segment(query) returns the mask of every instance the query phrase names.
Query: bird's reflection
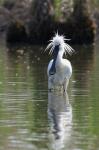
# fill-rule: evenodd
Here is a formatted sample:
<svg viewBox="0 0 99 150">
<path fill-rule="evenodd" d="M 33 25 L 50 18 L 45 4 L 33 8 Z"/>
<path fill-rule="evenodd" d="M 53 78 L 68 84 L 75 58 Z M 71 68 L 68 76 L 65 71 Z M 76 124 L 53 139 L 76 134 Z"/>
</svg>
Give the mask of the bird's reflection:
<svg viewBox="0 0 99 150">
<path fill-rule="evenodd" d="M 55 150 L 59 150 L 64 147 L 65 144 L 68 143 L 71 135 L 72 121 L 72 108 L 70 104 L 69 105 L 69 101 L 68 94 L 67 93 L 63 94 L 53 92 L 49 92 L 48 95 L 48 117 L 50 124 L 50 132 L 49 136 L 50 140 L 50 144 L 51 148 Z"/>
</svg>

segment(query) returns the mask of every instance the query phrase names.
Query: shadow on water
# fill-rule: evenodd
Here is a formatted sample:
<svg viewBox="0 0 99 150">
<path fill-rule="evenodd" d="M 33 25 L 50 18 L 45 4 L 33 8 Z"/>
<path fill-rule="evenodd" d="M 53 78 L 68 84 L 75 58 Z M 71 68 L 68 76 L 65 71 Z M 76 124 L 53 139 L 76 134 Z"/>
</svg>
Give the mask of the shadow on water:
<svg viewBox="0 0 99 150">
<path fill-rule="evenodd" d="M 49 92 L 48 95 L 48 115 L 50 126 L 49 138 L 50 142 L 50 148 L 48 149 L 59 150 L 60 150 L 65 147 L 65 144 L 67 148 L 70 143 L 71 134 L 72 126 L 72 108 L 69 102 L 68 94 L 67 93 L 62 94 L 55 92 Z"/>
</svg>

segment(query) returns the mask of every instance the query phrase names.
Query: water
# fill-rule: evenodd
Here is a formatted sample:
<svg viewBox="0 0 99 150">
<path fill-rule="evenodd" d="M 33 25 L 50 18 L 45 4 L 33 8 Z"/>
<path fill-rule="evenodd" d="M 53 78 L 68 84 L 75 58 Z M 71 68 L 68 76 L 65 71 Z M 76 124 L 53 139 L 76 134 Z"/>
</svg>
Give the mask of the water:
<svg viewBox="0 0 99 150">
<path fill-rule="evenodd" d="M 11 52 L 1 41 L 0 48 L 0 150 L 59 150 L 99 150 L 99 86 L 99 45 L 97 44 L 94 46 L 75 46 L 76 52 L 73 57 L 68 57 L 72 63 L 73 69 L 73 74 L 69 86 L 67 95 L 62 95 L 58 93 L 48 93 L 47 88 L 47 79 L 46 70 L 48 62 L 50 58 L 47 54 L 42 54 L 37 52 L 39 49 L 40 51 L 44 48 L 34 47 L 29 46 L 24 48 L 23 47 L 19 48 L 17 53 Z M 10 49 L 10 50 L 14 51 L 14 48 Z M 34 50 L 34 52 L 31 51 Z"/>
</svg>

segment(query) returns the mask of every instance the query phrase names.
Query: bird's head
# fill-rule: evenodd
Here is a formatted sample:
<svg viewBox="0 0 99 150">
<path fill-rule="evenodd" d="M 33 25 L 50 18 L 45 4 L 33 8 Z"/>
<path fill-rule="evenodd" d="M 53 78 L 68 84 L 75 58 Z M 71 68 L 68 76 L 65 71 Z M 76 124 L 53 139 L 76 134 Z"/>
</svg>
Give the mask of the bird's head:
<svg viewBox="0 0 99 150">
<path fill-rule="evenodd" d="M 53 54 L 51 53 L 55 54 L 59 52 L 66 53 L 64 54 L 69 53 L 70 54 L 74 52 L 73 48 L 66 43 L 65 42 L 66 40 L 70 40 L 71 39 L 67 39 L 63 36 L 61 34 L 60 36 L 57 32 L 54 37 L 50 40 L 50 42 L 45 50 L 45 51 L 49 50 L 49 54 Z"/>
</svg>

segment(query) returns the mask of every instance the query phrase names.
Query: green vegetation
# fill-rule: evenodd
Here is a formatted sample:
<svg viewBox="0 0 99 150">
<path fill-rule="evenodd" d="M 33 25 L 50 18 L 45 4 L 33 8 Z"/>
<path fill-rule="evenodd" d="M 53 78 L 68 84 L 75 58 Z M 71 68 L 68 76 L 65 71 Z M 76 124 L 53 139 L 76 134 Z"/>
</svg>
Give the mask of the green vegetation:
<svg viewBox="0 0 99 150">
<path fill-rule="evenodd" d="M 90 4 L 88 0 L 63 0 L 65 1 L 57 0 L 52 0 L 54 1 L 48 0 L 33 0 L 32 3 L 29 1 L 24 0 L 20 1 L 16 0 L 14 4 L 10 3 L 12 1 L 5 0 L 5 2 L 3 6 L 6 7 L 1 9 L 2 15 L 1 20 L 4 16 L 3 22 L 1 21 L 0 27 L 0 31 L 6 31 L 6 41 L 9 42 L 13 43 L 20 42 L 26 42 L 34 44 L 43 44 L 47 42 L 52 36 L 53 32 L 56 32 L 56 30 L 71 38 L 71 43 L 80 44 L 86 44 L 93 43 L 95 39 L 96 31 L 95 19 L 89 16 L 91 16 L 89 5 Z M 20 25 L 20 21 L 21 19 L 21 23 Z M 42 35 L 43 33 L 43 37 L 42 39 Z M 7 8 L 8 10 L 4 9 Z"/>
<path fill-rule="evenodd" d="M 55 10 L 55 19 L 58 20 L 61 18 L 61 7 L 60 3 L 61 5 L 61 0 L 55 0 L 54 4 Z"/>
<path fill-rule="evenodd" d="M 0 5 L 2 5 L 4 1 L 5 0 L 0 0 Z"/>
</svg>

